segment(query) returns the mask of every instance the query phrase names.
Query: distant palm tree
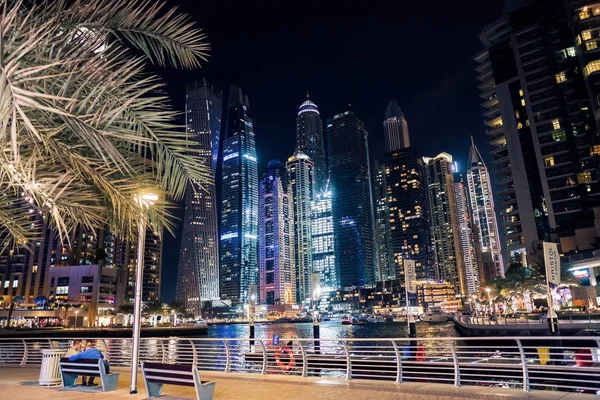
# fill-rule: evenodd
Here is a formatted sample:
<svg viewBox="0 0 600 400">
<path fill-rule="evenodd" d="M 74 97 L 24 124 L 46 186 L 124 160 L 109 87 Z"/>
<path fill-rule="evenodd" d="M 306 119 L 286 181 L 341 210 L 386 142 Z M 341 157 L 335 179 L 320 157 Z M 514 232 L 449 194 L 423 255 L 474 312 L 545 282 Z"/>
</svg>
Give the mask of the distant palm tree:
<svg viewBox="0 0 600 400">
<path fill-rule="evenodd" d="M 144 304 L 144 312 L 149 315 L 150 315 L 153 320 L 154 327 L 156 327 L 158 323 L 158 315 L 165 315 L 165 305 L 158 300 L 154 300 Z"/>
<path fill-rule="evenodd" d="M 0 0 L 0 48 L 0 246 L 29 244 L 38 235 L 32 227 L 32 215 L 41 214 L 51 222 L 64 242 L 78 226 L 90 231 L 107 227 L 116 234 L 134 234 L 143 208 L 135 198 L 150 188 L 160 198 L 150 210 L 144 210 L 143 215 L 159 234 L 164 227 L 173 232 L 174 223 L 167 198 L 179 201 L 190 184 L 196 191 L 200 186 L 212 184 L 208 166 L 198 160 L 199 150 L 188 146 L 188 134 L 173 122 L 176 117 L 159 77 L 147 69 L 149 62 L 162 67 L 168 64 L 178 67 L 195 68 L 206 58 L 209 47 L 202 32 L 185 15 L 163 9 L 164 1 L 130 0 Z"/>
<path fill-rule="evenodd" d="M 134 312 L 134 308 L 133 304 L 127 303 L 125 303 L 118 307 L 118 312 L 122 313 L 123 314 L 131 314 Z"/>
<path fill-rule="evenodd" d="M 175 312 L 177 314 L 185 314 L 186 310 L 184 302 L 183 302 L 179 300 L 174 300 L 170 302 L 169 301 L 168 306 L 171 312 Z"/>
</svg>

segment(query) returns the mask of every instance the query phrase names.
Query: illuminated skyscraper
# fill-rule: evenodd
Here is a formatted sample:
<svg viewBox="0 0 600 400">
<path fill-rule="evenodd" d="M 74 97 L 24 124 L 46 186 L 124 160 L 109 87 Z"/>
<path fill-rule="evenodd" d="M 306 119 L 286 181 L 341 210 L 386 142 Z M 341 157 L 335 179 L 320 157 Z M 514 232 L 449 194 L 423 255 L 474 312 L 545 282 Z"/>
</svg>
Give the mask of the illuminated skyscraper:
<svg viewBox="0 0 600 400">
<path fill-rule="evenodd" d="M 320 286 L 321 291 L 330 291 L 339 288 L 338 273 L 336 269 L 334 239 L 333 219 L 332 208 L 332 194 L 326 186 L 326 190 L 316 195 L 312 205 L 312 252 L 313 272 L 319 274 Z"/>
<path fill-rule="evenodd" d="M 267 171 L 260 183 L 259 198 L 259 252 L 260 274 L 260 302 L 264 304 L 294 304 L 296 299 L 296 280 L 294 264 L 294 236 L 293 231 L 294 225 L 291 201 L 284 188 L 285 176 L 285 168 L 280 160 L 273 160 L 268 163 Z"/>
<path fill-rule="evenodd" d="M 341 287 L 356 286 L 363 286 L 380 280 L 374 244 L 374 231 L 373 202 L 368 145 L 368 134 L 362 121 L 357 118 L 353 111 L 345 111 L 327 120 L 326 126 L 328 138 L 328 157 L 330 172 L 330 186 L 333 196 L 332 204 L 336 258 L 339 274 L 339 283 Z"/>
<path fill-rule="evenodd" d="M 185 199 L 185 207 L 178 273 L 177 288 L 177 299 L 183 301 L 187 310 L 196 315 L 200 315 L 201 300 L 219 299 L 219 268 L 216 193 L 214 185 L 204 185 L 193 190 L 191 186 L 187 188 Z M 214 178 L 216 167 L 221 126 L 222 104 L 223 99 L 222 92 L 203 79 L 187 86 L 186 101 L 186 129 L 189 147 L 200 153 L 194 153 L 200 163 L 210 168 L 211 178 Z"/>
<path fill-rule="evenodd" d="M 391 234 L 391 228 L 389 204 L 387 179 L 385 166 L 376 161 L 374 169 L 374 177 L 373 188 L 374 192 L 375 236 L 375 245 L 377 248 L 378 261 L 382 281 L 399 279 L 399 269 L 395 266 Z"/>
<path fill-rule="evenodd" d="M 258 177 L 256 147 L 253 123 L 249 113 L 249 101 L 239 88 L 231 87 L 227 123 L 227 136 L 223 142 L 222 151 L 222 189 L 220 243 L 220 263 L 221 297 L 236 302 L 248 303 L 249 287 L 258 283 Z"/>
<path fill-rule="evenodd" d="M 323 138 L 323 124 L 316 104 L 309 100 L 307 95 L 307 100 L 300 106 L 296 122 L 296 150 L 300 151 L 309 156 L 313 163 L 314 187 L 314 195 L 323 191 L 327 183 L 328 173 Z"/>
<path fill-rule="evenodd" d="M 460 228 L 453 174 L 452 161 L 452 156 L 446 153 L 441 153 L 435 157 L 424 159 L 427 164 L 428 197 L 429 201 L 431 232 L 435 257 L 434 262 L 434 279 L 448 282 L 454 285 L 457 294 L 466 295 L 467 291 L 465 271 L 463 267 L 462 248 L 460 240 Z"/>
<path fill-rule="evenodd" d="M 395 100 L 391 100 L 388 105 L 386 110 L 385 119 L 383 123 L 384 127 L 385 143 L 385 151 L 390 152 L 410 147 L 410 140 L 407 122 L 400 108 Z"/>
<path fill-rule="evenodd" d="M 289 180 L 289 189 L 288 193 L 291 197 L 293 204 L 294 232 L 294 246 L 296 277 L 296 297 L 298 304 L 307 298 L 312 297 L 311 287 L 312 261 L 312 236 L 311 221 L 312 217 L 311 202 L 313 198 L 313 163 L 309 156 L 297 150 L 287 161 L 287 168 Z"/>
<path fill-rule="evenodd" d="M 473 141 L 469 158 L 467 176 L 470 201 L 470 206 L 473 214 L 473 222 L 479 227 L 479 241 L 481 245 L 483 261 L 483 269 L 484 275 L 480 277 L 485 283 L 491 284 L 496 276 L 504 276 L 504 268 L 493 198 L 490 175 L 486 166 L 478 150 Z"/>
<path fill-rule="evenodd" d="M 460 240 L 463 257 L 463 264 L 462 268 L 464 268 L 468 294 L 471 295 L 480 293 L 481 280 L 480 273 L 483 269 L 481 254 L 481 248 L 479 234 L 479 230 L 474 228 L 467 187 L 462 175 L 455 171 L 454 176 L 454 181 L 459 222 L 459 228 Z"/>
</svg>

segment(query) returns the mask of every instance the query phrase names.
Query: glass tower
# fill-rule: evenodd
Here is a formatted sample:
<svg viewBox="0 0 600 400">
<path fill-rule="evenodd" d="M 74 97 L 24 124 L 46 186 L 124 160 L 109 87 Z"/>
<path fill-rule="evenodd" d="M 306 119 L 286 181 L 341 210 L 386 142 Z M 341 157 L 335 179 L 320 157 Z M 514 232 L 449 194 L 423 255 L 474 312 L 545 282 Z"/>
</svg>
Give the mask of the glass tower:
<svg viewBox="0 0 600 400">
<path fill-rule="evenodd" d="M 381 272 L 381 278 L 385 281 L 399 279 L 399 272 L 395 265 L 393 249 L 391 237 L 391 227 L 386 170 L 385 166 L 376 161 L 374 168 L 374 178 L 373 187 L 374 191 L 375 223 L 375 240 L 377 251 L 379 268 Z"/>
<path fill-rule="evenodd" d="M 177 288 L 177 299 L 183 301 L 187 311 L 200 316 L 202 300 L 219 299 L 219 277 L 218 232 L 216 200 L 216 193 L 214 185 L 210 184 L 202 187 L 187 187 L 185 199 L 185 207 L 178 273 Z M 221 124 L 223 93 L 203 79 L 187 86 L 186 101 L 186 125 L 189 147 L 197 151 L 198 162 L 210 168 L 210 177 L 214 179 L 216 168 Z"/>
<path fill-rule="evenodd" d="M 294 230 L 294 246 L 296 277 L 296 298 L 298 303 L 312 297 L 311 286 L 311 275 L 313 271 L 312 256 L 312 236 L 311 221 L 312 217 L 311 202 L 313 198 L 313 163 L 309 156 L 297 150 L 287 161 L 287 168 L 289 179 L 289 194 L 292 198 L 293 206 Z"/>
<path fill-rule="evenodd" d="M 309 156 L 313 163 L 314 173 L 314 195 L 322 192 L 325 188 L 327 182 L 328 174 L 323 138 L 323 125 L 316 104 L 309 100 L 307 92 L 307 100 L 300 106 L 296 121 L 296 150 L 300 151 Z"/>
<path fill-rule="evenodd" d="M 259 198 L 259 252 L 260 274 L 260 302 L 267 305 L 278 304 L 294 304 L 296 297 L 296 280 L 294 264 L 294 255 L 293 230 L 294 226 L 292 208 L 287 192 L 284 185 L 285 179 L 285 169 L 281 161 L 273 160 L 268 163 L 267 171 L 260 183 Z"/>
<path fill-rule="evenodd" d="M 321 291 L 325 292 L 335 290 L 339 287 L 338 280 L 338 272 L 336 269 L 334 239 L 333 219 L 332 208 L 332 194 L 326 186 L 326 190 L 315 196 L 315 200 L 312 203 L 312 250 L 313 272 L 319 274 Z"/>
<path fill-rule="evenodd" d="M 374 246 L 373 202 L 368 144 L 368 134 L 362 121 L 357 118 L 352 110 L 335 115 L 326 121 L 328 140 L 328 157 L 330 172 L 330 187 L 333 198 L 332 204 L 336 258 L 340 287 L 363 286 L 380 280 Z"/>
<path fill-rule="evenodd" d="M 386 109 L 385 118 L 383 124 L 384 128 L 385 146 L 385 151 L 390 152 L 405 148 L 410 147 L 410 141 L 407 121 L 406 120 L 400 108 L 395 100 L 391 100 Z"/>
<path fill-rule="evenodd" d="M 258 181 L 257 158 L 253 123 L 249 113 L 249 100 L 238 87 L 231 87 L 227 123 L 227 136 L 223 142 L 221 163 L 222 185 L 220 244 L 220 263 L 221 297 L 236 303 L 248 303 L 250 285 L 258 285 Z"/>
</svg>

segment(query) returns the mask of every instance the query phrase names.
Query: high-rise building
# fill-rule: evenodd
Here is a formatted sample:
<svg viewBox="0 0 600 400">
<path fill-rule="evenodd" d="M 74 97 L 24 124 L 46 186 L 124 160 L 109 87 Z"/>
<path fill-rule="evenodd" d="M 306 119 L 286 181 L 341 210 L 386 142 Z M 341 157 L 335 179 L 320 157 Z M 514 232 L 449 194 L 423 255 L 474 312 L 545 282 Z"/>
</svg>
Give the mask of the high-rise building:
<svg viewBox="0 0 600 400">
<path fill-rule="evenodd" d="M 409 136 L 408 125 L 403 113 L 395 100 L 391 100 L 386 109 L 385 118 L 383 124 L 384 128 L 385 146 L 385 153 L 390 152 L 410 147 L 410 140 Z"/>
<path fill-rule="evenodd" d="M 600 76 L 600 54 L 597 49 L 599 40 L 597 24 L 600 19 L 600 13 L 594 3 L 577 0 L 538 0 L 520 3 L 514 2 L 504 17 L 486 27 L 480 35 L 484 50 L 476 56 L 480 96 L 483 100 L 484 113 L 494 166 L 498 177 L 498 205 L 502 214 L 505 240 L 511 261 L 527 262 L 527 255 L 542 251 L 541 241 L 555 240 L 563 236 L 572 236 L 574 231 L 581 229 L 593 230 L 593 207 L 600 205 L 600 183 L 598 165 L 600 146 L 598 142 L 600 106 L 597 100 L 600 92 L 596 84 Z"/>
<path fill-rule="evenodd" d="M 391 224 L 390 219 L 387 178 L 386 174 L 385 165 L 381 165 L 378 161 L 375 161 L 373 178 L 375 226 L 375 246 L 377 247 L 378 263 L 381 275 L 381 279 L 385 281 L 390 280 L 399 279 L 399 270 L 396 266 L 394 260 L 394 255 L 391 236 Z"/>
<path fill-rule="evenodd" d="M 314 173 L 314 195 L 325 190 L 328 178 L 328 172 L 323 137 L 323 124 L 316 104 L 309 100 L 307 92 L 307 100 L 300 106 L 296 120 L 296 151 L 300 151 L 309 156 L 313 163 Z"/>
<path fill-rule="evenodd" d="M 294 249 L 294 224 L 291 200 L 284 186 L 285 178 L 285 168 L 280 160 L 273 160 L 268 163 L 267 171 L 260 183 L 259 196 L 259 254 L 260 276 L 260 302 L 267 305 L 280 304 L 294 304 L 296 299 L 296 283 Z"/>
<path fill-rule="evenodd" d="M 472 212 L 466 183 L 463 175 L 455 171 L 454 174 L 454 182 L 456 199 L 459 222 L 459 232 L 463 258 L 463 263 L 462 268 L 464 269 L 468 295 L 476 295 L 480 293 L 481 281 L 481 277 L 480 273 L 483 269 L 481 254 L 481 248 L 478 228 L 473 230 Z"/>
<path fill-rule="evenodd" d="M 379 281 L 380 279 L 374 242 L 374 231 L 373 202 L 368 144 L 368 134 L 362 121 L 357 118 L 352 110 L 335 115 L 326 122 L 330 179 L 330 187 L 333 198 L 332 204 L 336 258 L 339 274 L 339 283 L 341 287 L 360 286 Z"/>
<path fill-rule="evenodd" d="M 428 194 L 425 163 L 422 156 L 412 148 L 404 148 L 384 155 L 381 162 L 381 169 L 385 176 L 385 188 L 387 200 L 388 218 L 390 229 L 390 239 L 392 247 L 392 259 L 397 279 L 404 275 L 403 259 L 415 260 L 416 275 L 419 280 L 434 279 L 433 262 L 433 255 L 431 249 L 431 233 L 429 223 Z"/>
<path fill-rule="evenodd" d="M 486 283 L 491 284 L 496 276 L 504 276 L 504 266 L 497 223 L 490 177 L 488 170 L 478 150 L 473 141 L 472 142 L 468 164 L 467 176 L 470 205 L 472 212 L 473 223 L 478 226 L 479 236 L 478 241 L 481 245 L 481 249 L 483 260 L 483 267 L 484 275 L 479 277 Z"/>
<path fill-rule="evenodd" d="M 187 311 L 196 315 L 201 315 L 201 300 L 219 299 L 219 270 L 217 209 L 216 202 L 216 191 L 213 183 L 202 187 L 188 187 L 185 196 L 185 212 L 183 222 L 177 284 L 177 299 L 183 301 Z M 199 162 L 210 168 L 210 176 L 213 180 L 216 168 L 221 125 L 222 107 L 223 97 L 222 92 L 203 79 L 187 86 L 186 101 L 186 131 L 188 135 L 188 145 L 193 151 Z"/>
<path fill-rule="evenodd" d="M 339 287 L 338 280 L 338 272 L 336 269 L 334 237 L 332 203 L 332 194 L 326 186 L 326 190 L 315 196 L 315 200 L 312 203 L 312 252 L 313 272 L 319 275 L 320 288 L 322 292 L 334 290 Z"/>
<path fill-rule="evenodd" d="M 231 87 L 226 131 L 227 135 L 223 143 L 221 157 L 222 188 L 221 192 L 220 261 L 221 297 L 236 302 L 249 303 L 249 286 L 258 284 L 258 181 L 257 158 L 253 123 L 249 113 L 249 101 L 239 88 Z"/>
<path fill-rule="evenodd" d="M 306 299 L 312 297 L 311 287 L 312 263 L 312 234 L 311 223 L 312 215 L 311 202 L 313 198 L 313 163 L 309 156 L 297 150 L 287 161 L 287 168 L 289 180 L 289 189 L 288 193 L 291 197 L 293 205 L 294 233 L 294 246 L 296 277 L 296 300 L 299 304 Z"/>
<path fill-rule="evenodd" d="M 448 282 L 454 285 L 457 294 L 465 296 L 467 292 L 466 280 L 460 238 L 460 230 L 459 217 L 453 175 L 452 156 L 446 153 L 441 153 L 433 158 L 425 158 L 427 175 L 430 223 L 434 254 L 434 279 Z"/>
</svg>

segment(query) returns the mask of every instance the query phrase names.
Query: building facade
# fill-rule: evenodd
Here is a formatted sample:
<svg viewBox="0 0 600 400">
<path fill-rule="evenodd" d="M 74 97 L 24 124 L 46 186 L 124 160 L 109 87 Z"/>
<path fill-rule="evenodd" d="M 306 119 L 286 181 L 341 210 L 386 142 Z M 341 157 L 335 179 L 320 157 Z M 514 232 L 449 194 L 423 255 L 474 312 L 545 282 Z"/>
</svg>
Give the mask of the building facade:
<svg viewBox="0 0 600 400">
<path fill-rule="evenodd" d="M 187 311 L 196 315 L 201 314 L 201 301 L 219 299 L 219 271 L 217 207 L 215 185 L 209 184 L 202 187 L 188 187 L 185 196 L 185 212 L 183 222 L 177 284 L 177 299 L 183 302 Z M 203 79 L 187 86 L 186 97 L 186 129 L 189 145 L 198 161 L 210 169 L 210 178 L 214 180 L 217 163 L 221 125 L 223 93 Z"/>
<path fill-rule="evenodd" d="M 390 238 L 392 249 L 392 260 L 397 278 L 404 275 L 403 260 L 408 259 L 415 260 L 417 279 L 421 280 L 434 278 L 433 263 L 433 255 L 431 247 L 431 235 L 429 219 L 427 180 L 425 163 L 422 156 L 413 148 L 406 148 L 385 154 L 382 159 L 381 166 L 382 171 L 385 175 L 385 189 L 388 213 L 387 217 L 390 227 Z"/>
<path fill-rule="evenodd" d="M 314 195 L 325 190 L 328 178 L 328 172 L 323 137 L 323 123 L 316 104 L 309 100 L 307 95 L 307 100 L 300 106 L 296 120 L 296 151 L 300 151 L 309 156 L 313 163 L 314 187 Z"/>
<path fill-rule="evenodd" d="M 395 263 L 391 235 L 391 224 L 390 219 L 387 178 L 385 166 L 376 161 L 374 166 L 373 187 L 374 193 L 375 245 L 377 247 L 378 263 L 382 281 L 399 279 L 400 272 Z"/>
<path fill-rule="evenodd" d="M 352 110 L 335 115 L 326 122 L 330 184 L 333 200 L 332 204 L 336 258 L 338 265 L 340 287 L 361 286 L 379 281 L 379 272 L 374 244 L 374 233 L 373 202 L 368 142 L 368 134 L 362 121 L 357 118 Z"/>
<path fill-rule="evenodd" d="M 427 175 L 429 210 L 432 242 L 435 257 L 433 271 L 435 280 L 448 282 L 454 285 L 456 293 L 465 296 L 467 292 L 466 279 L 460 239 L 460 230 L 459 217 L 453 175 L 452 156 L 446 153 L 441 153 L 433 158 L 424 158 L 427 165 Z"/>
<path fill-rule="evenodd" d="M 219 250 L 220 262 L 221 297 L 236 303 L 249 303 L 249 286 L 258 284 L 258 181 L 257 158 L 254 130 L 248 99 L 239 88 L 231 87 L 227 123 L 227 135 L 223 142 L 221 161 L 222 186 L 221 201 L 220 244 Z"/>
<path fill-rule="evenodd" d="M 598 161 L 600 156 L 598 88 L 595 84 L 600 74 L 599 32 L 596 26 L 600 16 L 596 3 L 583 1 L 539 0 L 514 5 L 504 17 L 486 27 L 480 35 L 484 50 L 476 56 L 479 86 L 494 166 L 498 176 L 499 206 L 502 212 L 505 242 L 511 261 L 527 263 L 527 255 L 542 251 L 542 241 L 556 241 L 564 235 L 571 236 L 575 230 L 591 228 L 593 223 L 593 207 L 599 205 L 600 187 L 598 176 Z"/>
<path fill-rule="evenodd" d="M 386 109 L 385 118 L 383 124 L 384 128 L 385 148 L 386 153 L 410 147 L 410 141 L 407 121 L 406 120 L 400 108 L 395 100 L 391 100 Z"/>
<path fill-rule="evenodd" d="M 309 156 L 297 150 L 287 161 L 286 165 L 289 179 L 289 192 L 293 206 L 294 236 L 294 246 L 296 277 L 296 300 L 299 304 L 306 299 L 312 297 L 311 282 L 311 276 L 313 271 L 312 252 L 312 228 L 311 224 L 312 216 L 313 183 L 314 176 L 313 167 L 313 163 Z"/>
<path fill-rule="evenodd" d="M 296 300 L 296 282 L 294 248 L 294 224 L 292 204 L 284 185 L 285 181 L 285 169 L 280 160 L 272 160 L 267 167 L 267 171 L 260 183 L 259 194 L 259 230 L 260 302 L 267 305 L 284 304 L 294 304 Z"/>
<path fill-rule="evenodd" d="M 467 179 L 470 202 L 470 207 L 472 211 L 473 223 L 477 225 L 479 233 L 478 241 L 481 245 L 481 249 L 483 260 L 482 266 L 484 273 L 480 278 L 486 283 L 491 284 L 496 277 L 500 276 L 504 276 L 504 264 L 497 222 L 490 176 L 482 157 L 474 143 L 472 141 L 467 173 Z"/>
<path fill-rule="evenodd" d="M 338 272 L 336 268 L 333 220 L 332 205 L 332 193 L 328 189 L 315 196 L 315 200 L 312 203 L 312 251 L 313 273 L 319 274 L 320 284 L 321 291 L 330 291 L 339 288 Z"/>
</svg>

